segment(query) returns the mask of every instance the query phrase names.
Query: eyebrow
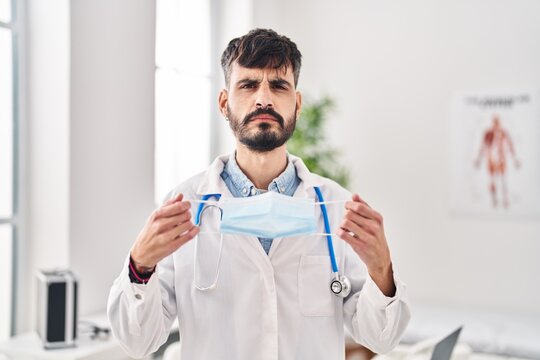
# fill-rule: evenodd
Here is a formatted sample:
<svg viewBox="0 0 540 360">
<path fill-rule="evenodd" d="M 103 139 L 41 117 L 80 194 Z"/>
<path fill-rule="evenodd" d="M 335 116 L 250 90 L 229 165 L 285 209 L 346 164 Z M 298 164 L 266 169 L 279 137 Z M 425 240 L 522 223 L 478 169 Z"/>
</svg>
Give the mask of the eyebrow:
<svg viewBox="0 0 540 360">
<path fill-rule="evenodd" d="M 247 84 L 252 85 L 259 84 L 261 81 L 257 79 L 253 78 L 245 78 L 238 81 L 237 80 L 237 85 L 243 85 Z"/>
<path fill-rule="evenodd" d="M 289 87 L 291 87 L 292 86 L 290 82 L 286 81 L 285 79 L 280 78 L 276 79 L 270 80 L 270 84 L 274 86 L 280 86 L 285 85 Z"/>
<path fill-rule="evenodd" d="M 237 80 L 237 85 L 253 85 L 260 84 L 261 80 L 260 79 L 252 78 L 245 78 L 238 81 Z M 290 82 L 286 80 L 281 78 L 277 78 L 277 79 L 270 80 L 269 83 L 274 86 L 280 86 L 285 85 L 289 87 L 293 87 L 292 86 Z"/>
</svg>

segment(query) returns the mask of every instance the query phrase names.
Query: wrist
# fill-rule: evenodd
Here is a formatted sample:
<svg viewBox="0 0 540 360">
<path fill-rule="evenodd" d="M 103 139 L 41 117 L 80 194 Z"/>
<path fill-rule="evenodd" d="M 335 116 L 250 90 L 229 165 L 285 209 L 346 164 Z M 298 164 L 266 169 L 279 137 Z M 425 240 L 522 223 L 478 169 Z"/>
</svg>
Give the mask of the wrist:
<svg viewBox="0 0 540 360">
<path fill-rule="evenodd" d="M 385 264 L 378 264 L 375 266 L 368 266 L 368 271 L 371 277 L 374 278 L 385 278 L 392 274 L 392 262 L 390 261 L 388 262 L 383 263 Z"/>
<path fill-rule="evenodd" d="M 135 271 L 139 274 L 149 274 L 153 273 L 155 269 L 155 265 L 150 267 L 151 266 L 145 266 L 140 264 L 135 261 L 132 261 L 133 266 Z"/>
<path fill-rule="evenodd" d="M 141 271 L 137 269 L 136 268 L 133 260 L 131 256 L 130 256 L 128 268 L 130 281 L 133 283 L 141 284 L 145 284 L 149 281 L 155 270 L 155 266 L 149 270 L 145 269 L 147 271 Z"/>
<path fill-rule="evenodd" d="M 381 292 L 386 296 L 391 297 L 395 295 L 396 289 L 393 274 L 392 262 L 391 261 L 388 265 L 376 268 L 377 269 L 368 269 L 369 274 L 374 283 L 375 283 Z"/>
<path fill-rule="evenodd" d="M 133 250 L 130 255 L 130 262 L 135 270 L 140 274 L 151 273 L 154 271 L 156 264 L 149 264 L 142 261 L 139 258 L 135 253 Z"/>
</svg>

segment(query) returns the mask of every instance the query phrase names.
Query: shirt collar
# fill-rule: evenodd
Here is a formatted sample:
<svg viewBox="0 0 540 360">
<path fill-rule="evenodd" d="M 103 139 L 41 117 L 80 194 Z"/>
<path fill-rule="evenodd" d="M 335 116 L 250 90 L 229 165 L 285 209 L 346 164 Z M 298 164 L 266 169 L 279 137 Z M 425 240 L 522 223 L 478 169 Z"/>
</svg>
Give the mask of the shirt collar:
<svg viewBox="0 0 540 360">
<path fill-rule="evenodd" d="M 261 193 L 260 192 L 238 166 L 235 157 L 235 153 L 232 153 L 224 167 L 222 176 L 228 177 L 235 188 L 242 197 L 247 197 Z M 287 154 L 287 165 L 284 171 L 269 184 L 268 190 L 291 196 L 295 188 L 296 180 L 296 170 L 294 165 Z"/>
<path fill-rule="evenodd" d="M 206 171 L 202 175 L 196 188 L 196 192 L 198 195 L 219 193 L 225 196 L 231 196 L 230 191 L 220 175 L 223 173 L 224 168 L 230 157 L 230 154 L 224 154 L 217 157 Z M 288 154 L 288 161 L 294 165 L 296 174 L 301 181 L 298 188 L 294 195 L 304 196 L 312 192 L 307 190 L 315 186 L 322 186 L 322 179 L 320 176 L 311 173 L 301 159 L 291 154 Z"/>
</svg>

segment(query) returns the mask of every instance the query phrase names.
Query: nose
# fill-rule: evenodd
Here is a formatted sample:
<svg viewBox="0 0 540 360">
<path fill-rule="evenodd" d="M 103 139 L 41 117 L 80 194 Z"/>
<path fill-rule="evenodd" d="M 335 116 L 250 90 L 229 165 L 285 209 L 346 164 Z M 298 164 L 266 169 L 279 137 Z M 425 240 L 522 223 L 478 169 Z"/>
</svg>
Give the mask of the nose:
<svg viewBox="0 0 540 360">
<path fill-rule="evenodd" d="M 265 84 L 260 86 L 257 92 L 256 97 L 256 107 L 257 109 L 261 108 L 264 109 L 273 108 L 273 104 L 272 95 L 270 90 L 267 84 Z"/>
</svg>

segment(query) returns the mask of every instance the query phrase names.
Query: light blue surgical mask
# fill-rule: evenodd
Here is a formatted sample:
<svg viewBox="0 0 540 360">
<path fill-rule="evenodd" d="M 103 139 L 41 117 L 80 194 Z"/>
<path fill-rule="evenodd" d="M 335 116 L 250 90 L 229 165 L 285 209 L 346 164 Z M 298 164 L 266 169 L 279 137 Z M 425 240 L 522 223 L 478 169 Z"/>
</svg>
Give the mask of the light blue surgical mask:
<svg viewBox="0 0 540 360">
<path fill-rule="evenodd" d="M 218 205 L 222 211 L 222 216 L 220 228 L 221 233 L 241 234 L 263 238 L 274 238 L 295 236 L 315 233 L 317 229 L 317 224 L 315 212 L 315 204 L 313 199 L 287 196 L 274 192 L 267 192 L 263 194 L 246 198 L 221 198 Z"/>
<path fill-rule="evenodd" d="M 219 276 L 224 234 L 239 234 L 264 238 L 273 238 L 297 236 L 301 235 L 308 236 L 331 236 L 328 226 L 323 233 L 317 233 L 317 221 L 316 208 L 323 204 L 344 203 L 348 200 L 321 201 L 317 203 L 314 199 L 299 197 L 292 197 L 273 192 L 268 192 L 260 195 L 244 198 L 224 198 L 217 194 L 206 195 L 202 200 L 187 200 L 199 204 L 196 219 L 196 224 L 201 225 L 202 214 L 205 210 L 219 208 L 221 215 L 221 220 L 219 233 L 203 231 L 200 232 L 195 244 L 194 261 L 194 286 L 199 290 L 203 291 L 210 290 L 216 287 Z M 202 285 L 201 280 L 202 275 L 198 265 L 201 240 L 200 235 L 213 235 L 220 234 L 219 252 L 217 256 L 217 263 L 214 271 L 215 275 L 211 276 L 212 271 L 206 276 L 212 279 L 208 285 Z M 210 196 L 218 197 L 219 201 L 208 200 Z"/>
</svg>

